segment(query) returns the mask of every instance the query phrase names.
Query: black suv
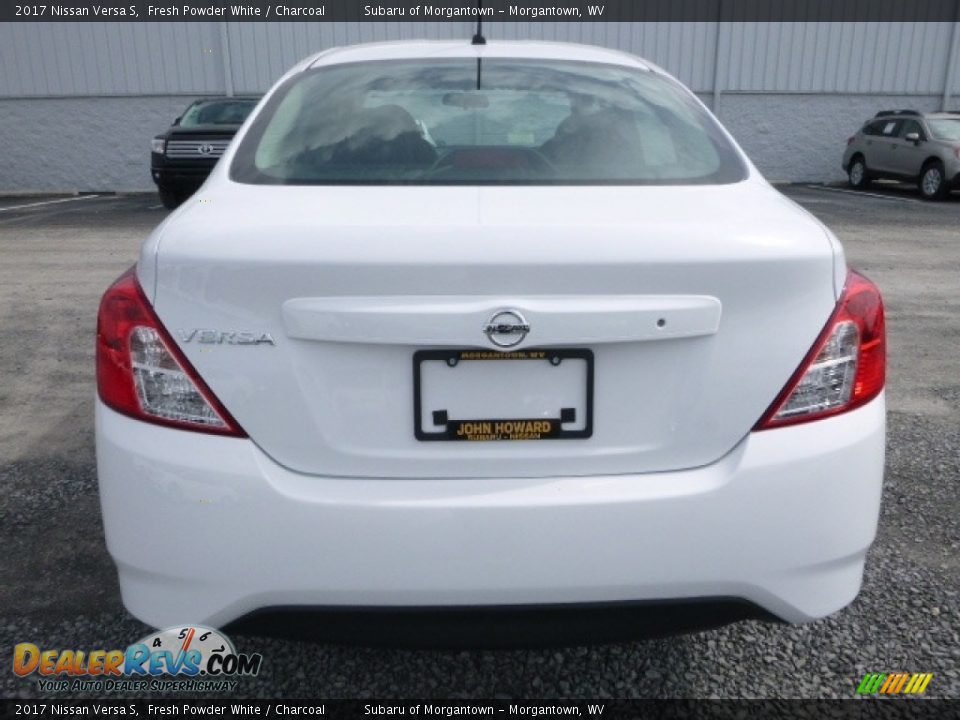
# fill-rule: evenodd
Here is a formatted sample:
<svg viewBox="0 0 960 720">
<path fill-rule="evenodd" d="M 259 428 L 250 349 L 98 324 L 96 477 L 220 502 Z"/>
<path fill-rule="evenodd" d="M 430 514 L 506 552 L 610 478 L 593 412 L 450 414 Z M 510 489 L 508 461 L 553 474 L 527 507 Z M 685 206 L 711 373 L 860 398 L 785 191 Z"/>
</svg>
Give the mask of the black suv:
<svg viewBox="0 0 960 720">
<path fill-rule="evenodd" d="M 168 208 L 175 208 L 199 188 L 227 147 L 235 134 L 258 101 L 257 97 L 221 97 L 199 99 L 193 102 L 165 133 L 154 138 L 151 144 L 151 168 L 153 180 L 157 184 L 162 203 Z"/>
</svg>

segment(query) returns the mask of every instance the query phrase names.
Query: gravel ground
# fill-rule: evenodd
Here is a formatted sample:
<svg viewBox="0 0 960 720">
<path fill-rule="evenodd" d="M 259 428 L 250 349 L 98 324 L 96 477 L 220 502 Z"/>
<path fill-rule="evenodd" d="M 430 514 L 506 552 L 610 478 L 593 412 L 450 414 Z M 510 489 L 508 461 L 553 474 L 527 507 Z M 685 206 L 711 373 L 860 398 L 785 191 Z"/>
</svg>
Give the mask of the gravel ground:
<svg viewBox="0 0 960 720">
<path fill-rule="evenodd" d="M 745 622 L 719 630 L 664 640 L 565 649 L 449 652 L 350 648 L 237 635 L 238 650 L 264 654 L 264 670 L 257 679 L 242 681 L 237 694 L 264 697 L 747 697 L 850 698 L 863 673 L 900 670 L 935 673 L 926 695 L 960 699 L 960 502 L 956 493 L 960 476 L 960 302 L 956 294 L 960 251 L 960 196 L 941 204 L 926 204 L 901 189 L 880 190 L 881 197 L 814 188 L 789 188 L 785 191 L 827 222 L 843 240 L 851 261 L 880 283 L 887 297 L 890 339 L 888 466 L 879 536 L 869 558 L 863 591 L 851 606 L 827 620 L 796 627 Z M 113 568 L 103 546 L 92 444 L 92 344 L 97 297 L 110 280 L 135 259 L 140 240 L 164 215 L 153 196 L 105 197 L 20 208 L 37 200 L 0 199 L 0 545 L 0 656 L 10 659 L 14 643 L 29 641 L 60 648 L 122 647 L 150 630 L 122 609 Z M 0 671 L 0 696 L 36 697 L 37 685 Z"/>
</svg>

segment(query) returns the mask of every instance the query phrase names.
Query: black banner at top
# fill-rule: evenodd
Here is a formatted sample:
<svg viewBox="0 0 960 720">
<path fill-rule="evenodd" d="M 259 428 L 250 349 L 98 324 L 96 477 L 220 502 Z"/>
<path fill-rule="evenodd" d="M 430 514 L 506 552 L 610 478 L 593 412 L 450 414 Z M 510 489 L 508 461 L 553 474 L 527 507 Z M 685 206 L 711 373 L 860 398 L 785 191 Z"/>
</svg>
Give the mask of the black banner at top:
<svg viewBox="0 0 960 720">
<path fill-rule="evenodd" d="M 783 700 L 777 701 L 755 700 L 512 700 L 490 699 L 464 700 L 246 700 L 185 699 L 81 700 L 54 697 L 34 700 L 0 700 L 0 718 L 50 718 L 79 716 L 141 718 L 253 717 L 266 718 L 307 717 L 317 720 L 470 720 L 487 717 L 497 720 L 543 720 L 547 718 L 565 718 L 603 720 L 740 720 L 744 718 L 794 718 L 809 720 L 958 720 L 958 701 L 944 700 L 885 701 L 881 700 Z"/>
<path fill-rule="evenodd" d="M 34 3 L 5 0 L 0 5 L 0 21 L 55 22 L 123 21 L 128 22 L 201 21 L 362 22 L 446 22 L 483 20 L 489 22 L 603 22 L 714 21 L 747 22 L 820 21 L 941 22 L 960 21 L 960 0 L 554 0 L 472 0 L 249 0 L 38 0 Z"/>
</svg>

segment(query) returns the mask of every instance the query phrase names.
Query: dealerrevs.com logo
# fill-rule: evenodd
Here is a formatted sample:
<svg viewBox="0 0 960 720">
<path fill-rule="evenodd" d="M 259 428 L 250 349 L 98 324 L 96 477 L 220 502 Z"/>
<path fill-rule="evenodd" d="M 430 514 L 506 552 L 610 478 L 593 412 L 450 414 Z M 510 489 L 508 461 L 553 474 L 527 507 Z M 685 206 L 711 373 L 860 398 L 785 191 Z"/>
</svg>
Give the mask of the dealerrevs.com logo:
<svg viewBox="0 0 960 720">
<path fill-rule="evenodd" d="M 62 691 L 129 692 L 174 690 L 179 691 L 232 691 L 238 685 L 238 678 L 258 675 L 262 661 L 262 655 L 237 653 L 231 640 L 217 630 L 201 626 L 177 626 L 151 634 L 123 650 L 117 649 L 72 650 L 44 649 L 33 643 L 20 643 L 14 647 L 13 672 L 20 677 L 38 676 L 38 689 L 42 691 Z"/>
</svg>

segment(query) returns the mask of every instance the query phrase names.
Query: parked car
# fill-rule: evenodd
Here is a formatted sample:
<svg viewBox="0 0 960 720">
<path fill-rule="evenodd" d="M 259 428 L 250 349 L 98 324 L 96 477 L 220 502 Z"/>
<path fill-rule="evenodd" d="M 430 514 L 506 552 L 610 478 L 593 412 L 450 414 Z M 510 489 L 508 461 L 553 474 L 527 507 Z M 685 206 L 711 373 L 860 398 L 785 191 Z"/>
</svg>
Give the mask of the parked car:
<svg viewBox="0 0 960 720">
<path fill-rule="evenodd" d="M 151 172 L 164 206 L 171 209 L 177 207 L 203 183 L 258 100 L 254 97 L 221 97 L 199 99 L 190 104 L 181 116 L 177 118 L 166 132 L 151 141 Z"/>
<path fill-rule="evenodd" d="M 884 462 L 885 313 L 877 286 L 847 266 L 841 246 L 828 228 L 771 187 L 696 96 L 654 64 L 613 50 L 557 43 L 443 41 L 377 44 L 332 50 L 308 58 L 282 77 L 218 163 L 196 202 L 169 217 L 144 244 L 139 263 L 106 291 L 100 306 L 97 347 L 97 459 L 105 530 L 127 609 L 152 626 L 197 622 L 216 625 L 284 610 L 334 620 L 322 626 L 332 636 L 377 627 L 381 643 L 395 639 L 408 622 L 438 623 L 450 639 L 479 628 L 483 644 L 538 639 L 577 641 L 700 628 L 750 616 L 804 622 L 836 612 L 855 598 L 877 526 Z"/>
<path fill-rule="evenodd" d="M 853 188 L 866 188 L 873 179 L 885 178 L 916 182 L 923 197 L 927 199 L 943 199 L 954 188 L 960 187 L 960 113 L 923 113 L 913 110 L 880 111 L 854 135 L 848 139 L 842 165 Z"/>
</svg>

